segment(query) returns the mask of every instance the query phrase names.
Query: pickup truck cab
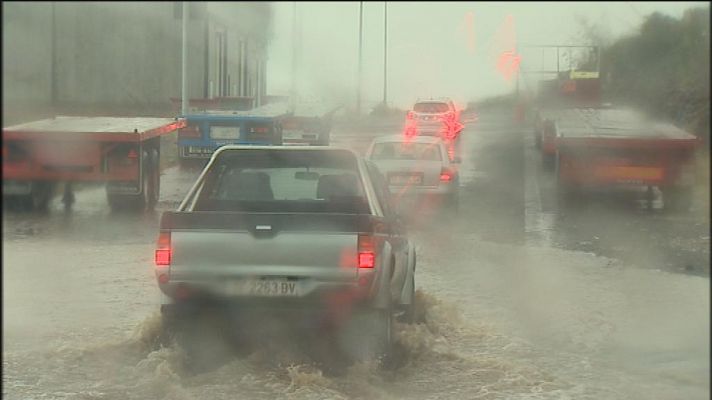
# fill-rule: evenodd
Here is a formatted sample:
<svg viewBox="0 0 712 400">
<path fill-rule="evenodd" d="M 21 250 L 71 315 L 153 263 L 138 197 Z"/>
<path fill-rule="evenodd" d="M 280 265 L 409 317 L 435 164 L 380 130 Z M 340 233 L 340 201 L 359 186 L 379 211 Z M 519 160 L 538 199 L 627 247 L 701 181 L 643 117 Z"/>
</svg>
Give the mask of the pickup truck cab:
<svg viewBox="0 0 712 400">
<path fill-rule="evenodd" d="M 389 357 L 392 339 L 392 319 L 398 310 L 406 321 L 412 321 L 415 283 L 415 250 L 398 218 L 391 210 L 387 184 L 375 165 L 364 160 L 351 150 L 327 147 L 249 146 L 229 145 L 217 150 L 177 210 L 162 215 L 155 258 L 157 283 L 164 296 L 162 314 L 169 324 L 186 304 L 202 304 L 206 300 L 247 307 L 262 306 L 316 310 L 343 327 L 339 334 L 348 348 L 347 354 L 357 357 L 368 356 Z"/>
</svg>

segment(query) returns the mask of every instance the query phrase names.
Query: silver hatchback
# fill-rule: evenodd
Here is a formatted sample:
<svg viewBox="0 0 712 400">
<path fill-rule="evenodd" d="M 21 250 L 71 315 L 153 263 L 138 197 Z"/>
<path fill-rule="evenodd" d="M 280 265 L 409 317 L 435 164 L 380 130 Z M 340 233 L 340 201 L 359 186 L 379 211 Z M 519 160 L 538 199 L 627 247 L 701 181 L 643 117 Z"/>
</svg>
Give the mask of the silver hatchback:
<svg viewBox="0 0 712 400">
<path fill-rule="evenodd" d="M 437 137 L 427 136 L 405 137 L 401 135 L 377 137 L 369 147 L 366 154 L 366 158 L 376 164 L 388 183 L 390 191 L 402 211 L 418 205 L 434 205 L 456 213 L 458 208 L 459 179 L 458 166 L 460 160 L 457 156 L 451 160 L 445 144 Z"/>
</svg>

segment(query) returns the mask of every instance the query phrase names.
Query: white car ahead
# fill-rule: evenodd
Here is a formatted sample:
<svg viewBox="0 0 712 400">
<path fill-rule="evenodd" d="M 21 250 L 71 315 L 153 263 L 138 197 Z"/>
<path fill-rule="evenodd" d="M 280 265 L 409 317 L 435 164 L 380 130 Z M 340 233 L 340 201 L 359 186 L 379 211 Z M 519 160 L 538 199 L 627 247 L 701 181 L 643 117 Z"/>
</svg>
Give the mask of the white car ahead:
<svg viewBox="0 0 712 400">
<path fill-rule="evenodd" d="M 441 99 L 418 100 L 414 105 L 412 110 L 407 113 L 406 120 L 406 136 L 434 136 L 439 137 L 445 140 L 451 140 L 456 139 L 463 127 L 460 121 L 460 112 L 452 101 L 447 98 Z"/>
<path fill-rule="evenodd" d="M 444 142 L 436 137 L 428 136 L 404 137 L 399 135 L 376 137 L 369 147 L 365 157 L 376 165 L 387 180 L 391 192 L 396 199 L 401 199 L 407 203 L 420 200 L 433 201 L 453 212 L 457 212 L 458 206 L 459 180 L 458 165 L 460 161 L 459 157 L 455 157 L 451 160 Z"/>
</svg>

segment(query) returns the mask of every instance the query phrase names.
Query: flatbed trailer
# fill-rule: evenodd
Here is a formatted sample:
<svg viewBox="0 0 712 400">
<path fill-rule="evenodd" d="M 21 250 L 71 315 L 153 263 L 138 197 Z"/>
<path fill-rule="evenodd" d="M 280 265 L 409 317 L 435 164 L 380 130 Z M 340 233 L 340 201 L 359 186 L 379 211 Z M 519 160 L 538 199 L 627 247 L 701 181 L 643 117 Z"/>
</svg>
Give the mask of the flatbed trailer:
<svg viewBox="0 0 712 400">
<path fill-rule="evenodd" d="M 657 187 L 663 194 L 665 208 L 689 210 L 695 178 L 694 158 L 699 139 L 695 136 L 670 124 L 653 121 L 633 110 L 613 108 L 574 108 L 559 110 L 549 115 L 555 134 L 555 169 L 558 189 L 566 196 L 586 187 L 647 186 L 649 206 L 652 206 L 653 187 Z"/>
<path fill-rule="evenodd" d="M 63 203 L 70 207 L 74 201 L 72 182 L 106 182 L 107 199 L 112 209 L 137 209 L 152 208 L 158 200 L 160 189 L 160 137 L 172 133 L 185 126 L 184 119 L 160 118 L 56 116 L 56 117 L 3 128 L 2 137 L 3 198 L 29 209 L 45 209 L 52 198 L 57 184 L 64 183 Z"/>
</svg>

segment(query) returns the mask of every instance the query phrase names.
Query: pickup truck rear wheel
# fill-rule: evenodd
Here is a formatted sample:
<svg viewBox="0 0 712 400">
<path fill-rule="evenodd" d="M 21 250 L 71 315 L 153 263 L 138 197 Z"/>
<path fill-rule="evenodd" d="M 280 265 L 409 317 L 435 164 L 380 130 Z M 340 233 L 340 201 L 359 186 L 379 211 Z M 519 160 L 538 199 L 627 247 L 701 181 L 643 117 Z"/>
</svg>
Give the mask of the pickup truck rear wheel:
<svg viewBox="0 0 712 400">
<path fill-rule="evenodd" d="M 393 310 L 389 309 L 375 309 L 355 311 L 350 320 L 340 331 L 338 340 L 342 350 L 349 359 L 354 362 L 376 360 L 383 366 L 387 367 L 391 364 L 393 341 L 392 329 L 393 325 Z"/>
<path fill-rule="evenodd" d="M 400 317 L 399 321 L 407 324 L 411 324 L 415 323 L 415 314 L 416 316 L 415 307 L 415 279 L 413 275 L 410 284 L 411 288 L 410 293 L 411 303 L 403 306 L 403 312 Z"/>
<path fill-rule="evenodd" d="M 187 355 L 191 369 L 195 372 L 202 372 L 219 366 L 224 362 L 228 360 L 232 353 L 231 344 L 229 340 L 228 329 L 222 314 L 217 309 L 197 303 L 199 304 L 169 304 L 161 306 L 162 328 L 161 342 L 165 345 L 175 344 L 179 346 Z"/>
<path fill-rule="evenodd" d="M 370 320 L 368 326 L 371 326 L 373 337 L 371 338 L 373 347 L 372 353 L 380 363 L 382 366 L 386 367 L 390 366 L 392 357 L 393 337 L 392 329 L 393 327 L 393 311 L 389 309 L 387 310 L 377 310 L 370 316 Z"/>
</svg>

